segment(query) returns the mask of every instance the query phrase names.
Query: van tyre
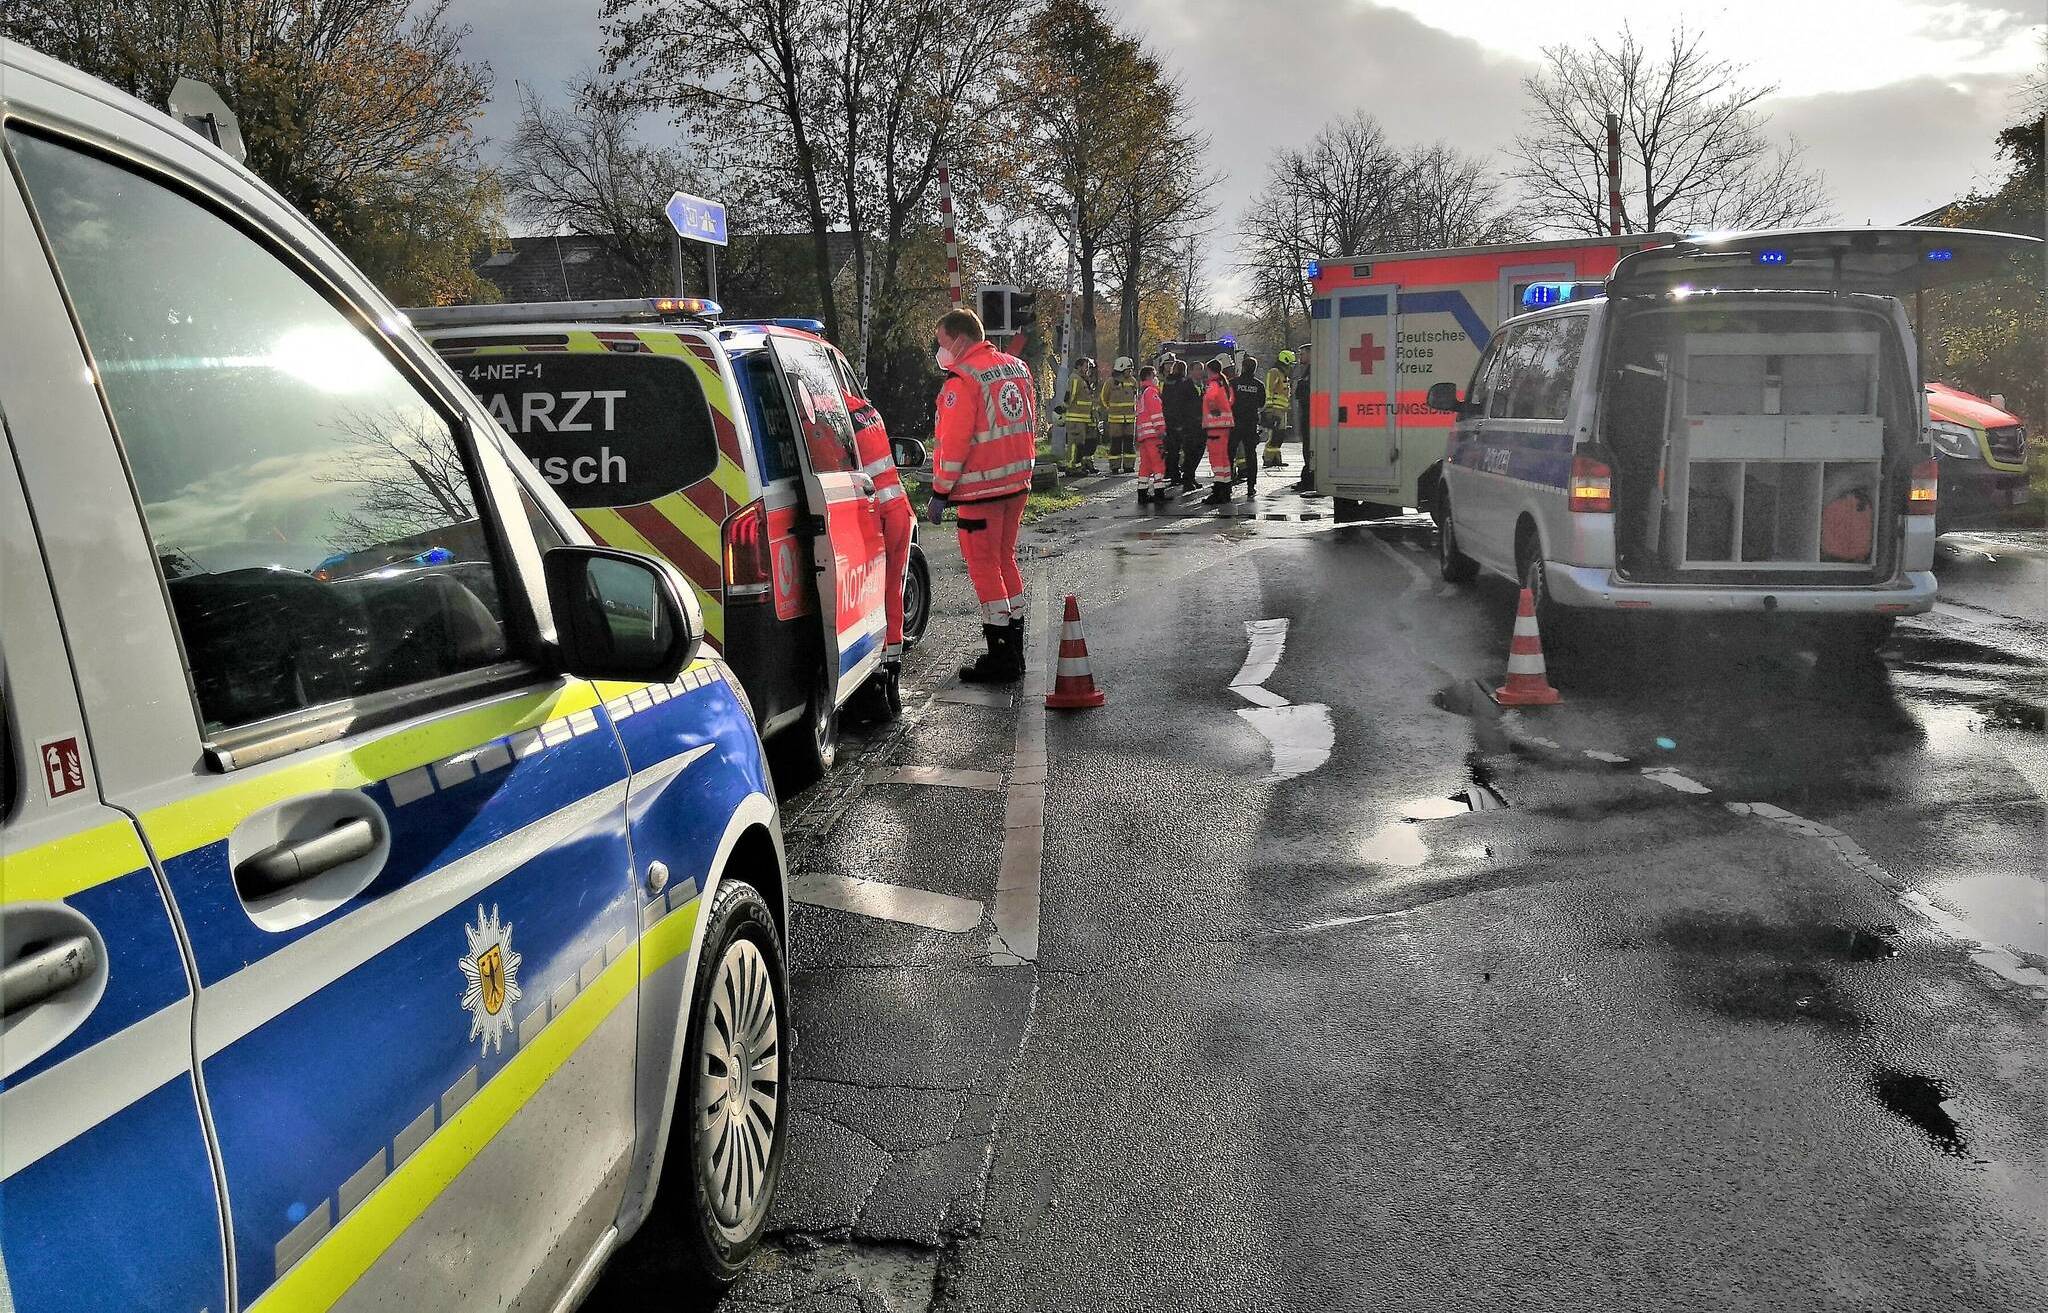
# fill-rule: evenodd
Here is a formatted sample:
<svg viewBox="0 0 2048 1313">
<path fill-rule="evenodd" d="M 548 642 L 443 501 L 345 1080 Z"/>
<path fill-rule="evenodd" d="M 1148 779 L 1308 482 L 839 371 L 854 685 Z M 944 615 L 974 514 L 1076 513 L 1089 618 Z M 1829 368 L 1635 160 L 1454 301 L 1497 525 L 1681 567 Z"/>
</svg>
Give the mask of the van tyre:
<svg viewBox="0 0 2048 1313">
<path fill-rule="evenodd" d="M 892 722 L 900 718 L 902 712 L 901 675 L 900 663 L 890 660 L 883 663 L 868 680 L 857 695 L 860 713 L 869 723 L 880 724 Z"/>
<path fill-rule="evenodd" d="M 819 779 L 830 771 L 835 761 L 839 732 L 839 710 L 835 704 L 821 662 L 816 683 L 799 720 L 776 735 L 770 746 L 771 763 L 779 794 L 785 798 Z"/>
<path fill-rule="evenodd" d="M 1404 508 L 1388 504 L 1339 497 L 1334 500 L 1334 520 L 1341 523 L 1385 519 L 1401 515 Z"/>
<path fill-rule="evenodd" d="M 1538 541 L 1533 532 L 1525 532 L 1517 546 L 1519 577 L 1532 594 L 1547 667 L 1554 668 L 1569 663 L 1584 632 L 1586 617 L 1569 612 L 1555 601 L 1548 588 L 1547 572 Z"/>
<path fill-rule="evenodd" d="M 913 542 L 906 565 L 904 580 L 903 617 L 903 643 L 906 651 L 915 646 L 925 634 L 931 613 L 931 578 L 928 564 L 921 546 Z"/>
<path fill-rule="evenodd" d="M 1437 531 L 1437 540 L 1440 574 L 1442 579 L 1452 584 L 1469 584 L 1477 577 L 1478 563 L 1459 549 L 1449 501 L 1446 497 L 1442 502 Z"/>
<path fill-rule="evenodd" d="M 669 1256 L 681 1261 L 674 1307 L 688 1308 L 725 1290 L 739 1277 L 766 1230 L 785 1151 L 789 1116 L 790 1020 L 782 943 L 771 908 L 753 885 L 730 879 L 721 882 L 708 910 L 685 1033 L 682 1066 L 670 1138 L 655 1199 L 640 1248 L 652 1263 Z"/>
</svg>

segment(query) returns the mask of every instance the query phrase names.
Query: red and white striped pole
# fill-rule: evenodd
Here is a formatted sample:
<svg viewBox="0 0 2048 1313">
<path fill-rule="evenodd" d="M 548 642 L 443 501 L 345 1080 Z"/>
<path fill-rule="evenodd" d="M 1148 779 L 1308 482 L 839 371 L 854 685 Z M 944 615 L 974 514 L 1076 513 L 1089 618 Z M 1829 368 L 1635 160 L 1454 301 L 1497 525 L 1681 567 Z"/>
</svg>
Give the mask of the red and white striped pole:
<svg viewBox="0 0 2048 1313">
<path fill-rule="evenodd" d="M 948 278 L 950 304 L 957 308 L 963 303 L 964 297 L 962 283 L 954 206 L 949 166 L 942 164 L 938 167 L 939 202 Z"/>
<path fill-rule="evenodd" d="M 1606 116 L 1606 162 L 1610 235 L 1619 236 L 1623 230 L 1623 217 L 1621 187 L 1620 124 L 1617 114 L 1610 112 Z"/>
</svg>

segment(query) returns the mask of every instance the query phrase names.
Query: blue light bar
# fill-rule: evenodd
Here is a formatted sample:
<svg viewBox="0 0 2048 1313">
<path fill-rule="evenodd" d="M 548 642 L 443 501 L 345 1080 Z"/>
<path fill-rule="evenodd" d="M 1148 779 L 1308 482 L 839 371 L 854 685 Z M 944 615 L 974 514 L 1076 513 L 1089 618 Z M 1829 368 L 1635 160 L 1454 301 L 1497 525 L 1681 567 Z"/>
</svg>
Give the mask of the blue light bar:
<svg viewBox="0 0 2048 1313">
<path fill-rule="evenodd" d="M 1236 345 L 1234 335 L 1227 333 L 1221 336 L 1219 340 L 1219 344 L 1226 349 L 1234 350 Z"/>
<path fill-rule="evenodd" d="M 1952 248 L 1941 247 L 1929 249 L 1926 253 L 1926 259 L 1931 262 L 1943 263 L 1954 261 L 1954 252 Z"/>
<path fill-rule="evenodd" d="M 1782 266 L 1788 262 L 1788 256 L 1785 250 L 1779 249 L 1764 249 L 1757 252 L 1756 261 L 1759 265 L 1772 266 Z"/>
<path fill-rule="evenodd" d="M 1313 258 L 1307 262 L 1306 269 L 1306 275 L 1309 280 L 1315 280 L 1321 276 L 1320 261 Z"/>
</svg>

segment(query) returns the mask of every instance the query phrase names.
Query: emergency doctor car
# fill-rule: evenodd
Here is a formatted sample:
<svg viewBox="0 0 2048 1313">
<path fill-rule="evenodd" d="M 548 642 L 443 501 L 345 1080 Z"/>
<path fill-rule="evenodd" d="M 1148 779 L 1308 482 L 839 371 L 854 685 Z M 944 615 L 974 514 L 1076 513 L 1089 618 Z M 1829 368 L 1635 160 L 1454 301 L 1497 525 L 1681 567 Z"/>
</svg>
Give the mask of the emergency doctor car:
<svg viewBox="0 0 2048 1313">
<path fill-rule="evenodd" d="M 0 294 L 8 308 L 0 371 L 0 589 L 5 595 L 0 922 L 0 1307 L 16 1309 L 570 1308 L 624 1241 L 683 1260 L 701 1285 L 730 1281 L 763 1231 L 784 1154 L 788 1032 L 781 827 L 748 706 L 728 668 L 699 654 L 704 622 L 686 581 L 665 561 L 594 545 L 463 386 L 319 232 L 234 160 L 161 112 L 9 43 L 1 46 Z"/>
</svg>

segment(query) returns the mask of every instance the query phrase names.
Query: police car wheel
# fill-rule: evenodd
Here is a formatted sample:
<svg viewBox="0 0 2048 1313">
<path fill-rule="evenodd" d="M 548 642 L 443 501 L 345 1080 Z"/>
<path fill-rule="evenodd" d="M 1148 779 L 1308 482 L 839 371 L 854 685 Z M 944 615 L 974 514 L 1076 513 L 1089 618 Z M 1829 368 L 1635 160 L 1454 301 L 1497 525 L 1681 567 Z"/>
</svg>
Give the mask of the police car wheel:
<svg viewBox="0 0 2048 1313">
<path fill-rule="evenodd" d="M 674 1125 L 687 1131 L 673 1138 L 658 1201 L 684 1209 L 672 1227 L 692 1271 L 714 1289 L 732 1284 L 765 1231 L 785 1151 L 788 1115 L 789 1013 L 780 938 L 768 903 L 754 887 L 739 880 L 722 881 L 709 909 L 690 1011 Z"/>
<path fill-rule="evenodd" d="M 913 544 L 905 569 L 903 611 L 903 636 L 906 650 L 915 645 L 923 637 L 929 622 L 931 589 L 929 568 L 921 547 Z"/>
</svg>

